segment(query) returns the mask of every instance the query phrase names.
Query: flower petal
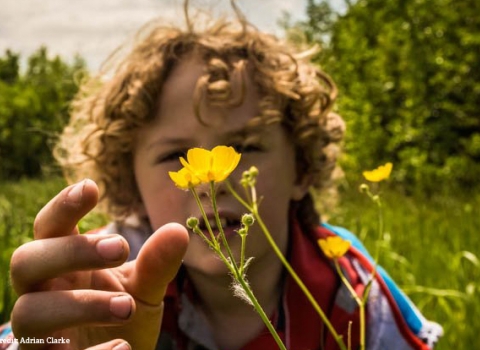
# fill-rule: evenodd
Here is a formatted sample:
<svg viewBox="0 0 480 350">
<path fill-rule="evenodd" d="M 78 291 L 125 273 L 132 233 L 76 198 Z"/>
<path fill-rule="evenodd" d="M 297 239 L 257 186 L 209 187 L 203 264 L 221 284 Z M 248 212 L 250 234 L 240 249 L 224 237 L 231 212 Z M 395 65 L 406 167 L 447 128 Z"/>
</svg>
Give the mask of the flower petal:
<svg viewBox="0 0 480 350">
<path fill-rule="evenodd" d="M 211 166 L 212 158 L 211 152 L 205 149 L 201 148 L 193 148 L 187 151 L 187 158 L 188 162 L 193 169 L 198 172 L 204 172 L 209 170 Z"/>
<path fill-rule="evenodd" d="M 200 179 L 187 168 L 183 167 L 185 168 L 183 168 L 177 172 L 169 172 L 170 177 L 177 187 L 182 188 L 180 189 L 188 190 L 189 188 L 197 186 L 200 182 Z"/>
<path fill-rule="evenodd" d="M 241 157 L 241 155 L 235 151 L 234 147 L 220 146 L 216 146 L 212 151 L 212 157 L 213 161 L 212 168 L 212 172 L 215 178 L 215 182 L 224 181 L 233 171 L 237 167 Z"/>
<path fill-rule="evenodd" d="M 393 167 L 393 163 L 389 162 L 384 165 L 382 165 L 375 169 L 370 171 L 365 171 L 364 170 L 363 175 L 368 181 L 373 182 L 379 182 L 389 178 L 390 175 Z"/>
<path fill-rule="evenodd" d="M 221 146 L 217 146 L 210 151 L 200 148 L 193 148 L 187 151 L 187 159 L 180 157 L 180 161 L 184 168 L 177 172 L 170 172 L 169 175 L 178 187 L 185 189 L 200 183 L 219 182 L 224 181 L 238 165 L 240 160 L 241 156 L 233 147 Z"/>
<path fill-rule="evenodd" d="M 317 241 L 319 245 L 325 256 L 331 259 L 335 259 L 344 256 L 351 246 L 351 242 L 342 238 L 339 236 L 332 236 L 324 239 L 320 239 Z"/>
<path fill-rule="evenodd" d="M 188 169 L 198 177 L 201 181 L 206 183 L 211 181 L 211 169 L 213 161 L 211 151 L 201 148 L 191 148 L 187 153 L 188 166 L 184 164 Z"/>
</svg>

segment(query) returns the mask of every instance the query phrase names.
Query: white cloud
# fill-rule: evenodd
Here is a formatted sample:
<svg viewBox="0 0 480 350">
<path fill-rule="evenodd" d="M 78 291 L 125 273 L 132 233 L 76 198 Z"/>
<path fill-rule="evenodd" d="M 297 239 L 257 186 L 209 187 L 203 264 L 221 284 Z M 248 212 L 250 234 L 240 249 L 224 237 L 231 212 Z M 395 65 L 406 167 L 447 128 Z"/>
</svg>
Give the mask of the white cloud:
<svg viewBox="0 0 480 350">
<path fill-rule="evenodd" d="M 7 48 L 20 53 L 24 59 L 42 45 L 46 46 L 51 54 L 60 55 L 66 59 L 71 59 L 76 52 L 86 58 L 91 68 L 96 69 L 112 50 L 123 42 L 148 20 L 160 16 L 168 20 L 183 20 L 183 0 L 83 0 L 79 1 L 61 0 L 0 0 L 0 55 Z M 279 31 L 276 23 L 283 11 L 288 11 L 296 18 L 300 18 L 305 10 L 306 0 L 239 0 L 238 3 L 250 21 L 261 29 L 271 32 Z M 229 8 L 229 0 L 193 0 L 192 4 L 201 8 L 225 11 Z"/>
</svg>

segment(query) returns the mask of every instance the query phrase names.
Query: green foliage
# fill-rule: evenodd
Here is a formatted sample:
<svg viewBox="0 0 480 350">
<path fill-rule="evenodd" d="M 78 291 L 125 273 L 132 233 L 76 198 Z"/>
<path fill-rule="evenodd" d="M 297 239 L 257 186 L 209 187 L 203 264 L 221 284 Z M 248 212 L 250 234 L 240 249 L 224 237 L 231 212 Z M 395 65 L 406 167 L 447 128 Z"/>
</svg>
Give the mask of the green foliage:
<svg viewBox="0 0 480 350">
<path fill-rule="evenodd" d="M 18 80 L 19 76 L 19 63 L 20 55 L 16 54 L 9 50 L 6 49 L 5 58 L 0 58 L 0 81 L 10 84 L 14 83 Z"/>
<path fill-rule="evenodd" d="M 480 311 L 480 244 L 475 233 L 480 224 L 480 218 L 475 209 L 480 206 L 480 196 L 434 196 L 427 199 L 423 196 L 413 197 L 404 195 L 397 191 L 385 190 L 381 194 L 385 227 L 382 241 L 378 241 L 378 212 L 376 206 L 366 195 L 350 190 L 342 194 L 342 199 L 337 211 L 330 219 L 331 224 L 343 226 L 358 234 L 369 250 L 373 253 L 378 243 L 380 247 L 379 262 L 400 286 L 412 299 L 426 317 L 441 324 L 445 334 L 435 349 L 444 350 L 455 348 L 466 349 L 477 343 L 480 321 L 477 316 Z M 358 208 L 362 208 L 360 216 Z"/>
<path fill-rule="evenodd" d="M 49 59 L 46 48 L 42 47 L 28 59 L 28 64 L 24 73 L 20 72 L 19 56 L 7 50 L 5 57 L 0 59 L 0 179 L 15 179 L 24 176 L 30 177 L 39 176 L 43 170 L 51 170 L 53 163 L 50 146 L 56 135 L 64 126 L 68 118 L 69 103 L 78 89 L 76 80 L 86 73 L 85 64 L 78 56 L 72 65 L 65 63 L 58 57 Z"/>
<path fill-rule="evenodd" d="M 48 180 L 44 179 L 40 179 L 30 180 L 24 179 L 14 182 L 0 182 L 0 294 L 0 324 L 10 319 L 10 313 L 15 297 L 10 285 L 8 276 L 9 264 L 13 251 L 22 244 L 27 242 L 33 239 L 33 225 L 35 217 L 42 207 L 62 189 L 66 184 L 62 178 L 53 178 Z M 93 212 L 80 221 L 79 226 L 80 232 L 85 232 L 91 229 L 100 227 L 106 224 L 107 220 L 105 216 L 99 213 Z"/>
<path fill-rule="evenodd" d="M 0 280 L 0 315 L 3 322 L 9 318 L 12 303 L 14 299 L 14 295 L 9 285 L 8 270 L 9 272 L 9 262 L 14 249 L 33 238 L 32 232 L 33 222 L 36 215 L 50 197 L 54 196 L 56 192 L 64 183 L 61 179 L 46 181 L 29 181 L 23 180 L 17 183 L 9 182 L 0 183 L 0 271 L 2 277 Z"/>
<path fill-rule="evenodd" d="M 480 19 L 480 3 L 475 0 L 456 1 L 452 0 L 361 0 L 349 5 L 345 14 L 335 14 L 325 1 L 317 2 L 310 0 L 307 10 L 308 20 L 297 25 L 311 42 L 319 42 L 324 49 L 318 60 L 327 72 L 331 74 L 338 85 L 340 93 L 338 107 L 340 113 L 347 121 L 348 131 L 344 164 L 348 170 L 356 171 L 377 166 L 379 162 L 392 161 L 396 168 L 395 179 L 404 184 L 432 192 L 437 191 L 439 184 L 456 183 L 468 188 L 479 185 L 480 169 Z M 318 25 L 323 21 L 327 26 Z"/>
<path fill-rule="evenodd" d="M 477 331 L 480 327 L 477 315 L 480 311 L 480 245 L 474 234 L 479 224 L 478 211 L 480 196 L 465 195 L 445 196 L 442 192 L 454 193 L 460 185 L 467 189 L 478 188 L 480 175 L 480 22 L 478 1 L 427 0 L 363 0 L 349 3 L 345 13 L 337 13 L 324 1 L 309 0 L 306 21 L 294 25 L 290 39 L 320 44 L 323 49 L 317 58 L 320 65 L 333 76 L 339 88 L 338 108 L 348 125 L 344 166 L 347 178 L 346 185 L 358 183 L 357 174 L 387 161 L 394 162 L 393 179 L 404 188 L 384 193 L 386 233 L 381 243 L 380 262 L 427 316 L 443 325 L 445 334 L 437 349 L 468 348 L 477 343 Z M 344 194 L 338 210 L 331 218 L 331 222 L 346 227 L 359 234 L 371 251 L 375 249 L 377 215 L 374 204 L 365 196 L 353 193 L 351 189 Z M 403 196 L 405 189 L 417 196 Z M 427 191 L 428 196 L 418 194 Z"/>
</svg>

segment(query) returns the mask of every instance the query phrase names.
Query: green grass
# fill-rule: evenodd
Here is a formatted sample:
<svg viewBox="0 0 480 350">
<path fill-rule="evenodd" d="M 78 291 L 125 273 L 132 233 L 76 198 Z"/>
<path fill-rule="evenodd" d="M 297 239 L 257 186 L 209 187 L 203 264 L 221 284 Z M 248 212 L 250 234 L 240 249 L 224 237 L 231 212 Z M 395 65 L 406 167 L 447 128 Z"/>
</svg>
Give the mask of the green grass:
<svg viewBox="0 0 480 350">
<path fill-rule="evenodd" d="M 0 183 L 0 277 L 0 321 L 4 321 L 8 319 L 14 297 L 9 285 L 9 281 L 8 274 L 10 257 L 16 247 L 30 240 L 33 236 L 32 230 L 33 224 L 36 214 L 42 207 L 45 203 L 46 199 L 55 194 L 63 185 L 63 181 L 59 179 L 46 181 L 37 180 L 33 181 L 24 180 L 17 182 Z"/>
<path fill-rule="evenodd" d="M 16 247 L 33 239 L 33 225 L 36 215 L 41 208 L 66 185 L 65 181 L 59 177 L 47 180 L 23 180 L 16 182 L 0 182 L 0 324 L 9 319 L 12 306 L 15 298 L 9 283 L 9 264 L 11 256 Z M 97 227 L 106 221 L 100 214 L 91 213 L 79 223 L 79 228 L 83 232 L 93 227 Z"/>
<path fill-rule="evenodd" d="M 380 262 L 420 308 L 427 318 L 437 321 L 444 327 L 445 335 L 437 349 L 444 350 L 455 348 L 466 349 L 477 342 L 477 332 L 480 328 L 480 273 L 480 243 L 476 231 L 480 226 L 478 211 L 480 196 L 466 200 L 467 196 L 440 196 L 430 199 L 408 197 L 396 191 L 388 191 L 382 195 L 385 230 L 384 239 L 380 241 Z M 60 179 L 47 180 L 28 180 L 0 184 L 0 322 L 7 321 L 14 299 L 8 283 L 8 267 L 11 254 L 16 247 L 32 238 L 32 226 L 36 214 L 42 206 L 64 186 L 64 181 Z M 377 210 L 372 201 L 354 189 L 343 194 L 339 207 L 329 218 L 330 223 L 343 226 L 358 234 L 372 253 L 376 249 L 377 236 Z M 81 222 L 80 226 L 82 231 L 99 224 L 103 219 L 94 215 Z"/>
<path fill-rule="evenodd" d="M 343 226 L 358 234 L 373 255 L 376 245 L 380 244 L 379 262 L 410 297 L 428 319 L 438 322 L 444 327 L 444 336 L 436 349 L 442 350 L 459 349 L 466 349 L 477 343 L 480 320 L 477 316 L 480 312 L 480 242 L 476 229 L 480 228 L 480 217 L 478 209 L 480 202 L 480 195 L 473 198 L 466 195 L 448 196 L 439 196 L 431 199 L 419 198 L 411 198 L 394 191 L 387 191 L 381 195 L 384 224 L 384 238 L 378 242 L 378 211 L 376 206 L 368 196 L 357 191 L 351 190 L 341 195 L 341 203 L 338 210 L 329 218 L 330 223 Z"/>
</svg>

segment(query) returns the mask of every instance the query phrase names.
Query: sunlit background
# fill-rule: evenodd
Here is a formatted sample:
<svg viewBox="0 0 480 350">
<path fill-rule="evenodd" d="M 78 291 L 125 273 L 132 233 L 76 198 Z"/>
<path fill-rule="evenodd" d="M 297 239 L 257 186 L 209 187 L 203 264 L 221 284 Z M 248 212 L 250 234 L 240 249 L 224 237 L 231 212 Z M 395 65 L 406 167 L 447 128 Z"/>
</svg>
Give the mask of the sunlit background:
<svg viewBox="0 0 480 350">
<path fill-rule="evenodd" d="M 480 0 L 237 0 L 248 20 L 262 30 L 283 36 L 285 32 L 278 23 L 287 12 L 290 16 L 288 36 L 293 42 L 318 46 L 322 50 L 312 61 L 333 77 L 340 93 L 334 110 L 347 122 L 347 133 L 340 162 L 345 174 L 339 183 L 338 206 L 329 206 L 333 193 L 321 198 L 322 216 L 332 224 L 345 227 L 357 234 L 370 250 L 381 247 L 379 261 L 428 318 L 444 325 L 445 335 L 436 350 L 477 349 L 480 319 L 480 242 L 478 238 L 480 195 Z M 10 257 L 16 247 L 32 238 L 33 221 L 40 208 L 66 184 L 50 149 L 69 118 L 69 107 L 81 78 L 95 72 L 110 52 L 132 37 L 139 27 L 150 19 L 161 17 L 166 22 L 184 23 L 182 0 L 0 0 L 0 324 L 8 320 L 15 298 L 8 279 Z M 382 239 L 378 239 L 378 215 L 372 202 L 358 191 L 363 171 L 387 162 L 393 162 L 392 176 L 378 189 L 383 202 L 385 228 Z M 195 7 L 216 13 L 232 14 L 228 0 L 190 0 Z M 78 224 L 82 233 L 103 224 L 109 219 L 101 215 L 91 215 Z"/>
<path fill-rule="evenodd" d="M 79 1 L 57 0 L 0 0 L 0 53 L 8 48 L 24 57 L 30 55 L 42 45 L 46 46 L 52 55 L 60 55 L 67 60 L 76 53 L 85 58 L 90 68 L 95 70 L 111 51 L 135 33 L 138 28 L 147 21 L 160 16 L 167 21 L 183 21 L 182 0 L 85 0 Z M 284 12 L 290 13 L 293 20 L 304 19 L 307 0 L 242 0 L 237 2 L 250 21 L 262 30 L 279 33 L 277 22 Z M 229 0 L 194 0 L 190 2 L 196 7 L 228 13 L 229 9 Z M 342 0 L 333 0 L 332 3 L 341 6 Z"/>
</svg>

